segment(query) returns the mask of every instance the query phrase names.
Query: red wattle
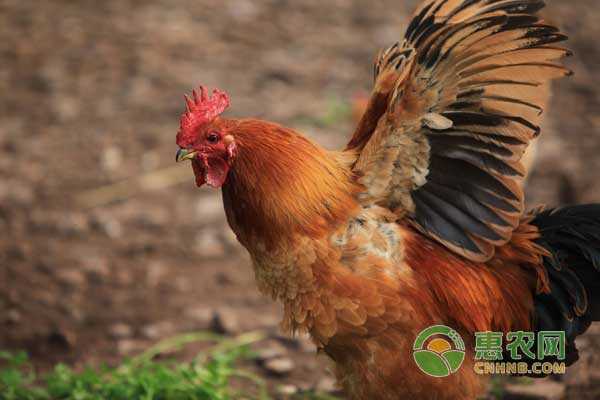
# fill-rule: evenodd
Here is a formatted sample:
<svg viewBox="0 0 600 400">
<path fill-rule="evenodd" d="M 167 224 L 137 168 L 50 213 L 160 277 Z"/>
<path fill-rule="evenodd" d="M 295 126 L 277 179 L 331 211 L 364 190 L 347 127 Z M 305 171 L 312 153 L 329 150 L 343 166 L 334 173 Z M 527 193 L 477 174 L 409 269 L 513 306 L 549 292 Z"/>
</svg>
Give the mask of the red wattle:
<svg viewBox="0 0 600 400">
<path fill-rule="evenodd" d="M 195 177 L 196 184 L 199 188 L 200 187 L 206 183 L 203 162 L 201 159 L 197 158 L 193 159 L 191 163 L 192 163 L 193 170 Z"/>
<path fill-rule="evenodd" d="M 222 186 L 226 179 L 229 169 L 229 167 L 226 161 L 220 158 L 209 158 L 207 161 L 208 166 L 206 169 L 204 177 L 205 180 L 208 185 L 216 188 Z"/>
</svg>

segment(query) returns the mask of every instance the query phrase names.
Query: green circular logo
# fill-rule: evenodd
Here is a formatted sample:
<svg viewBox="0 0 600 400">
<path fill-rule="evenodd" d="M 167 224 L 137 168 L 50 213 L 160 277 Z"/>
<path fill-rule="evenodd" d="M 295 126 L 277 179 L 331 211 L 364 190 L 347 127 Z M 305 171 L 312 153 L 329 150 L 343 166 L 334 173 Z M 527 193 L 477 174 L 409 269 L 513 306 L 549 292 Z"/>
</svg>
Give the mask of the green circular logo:
<svg viewBox="0 0 600 400">
<path fill-rule="evenodd" d="M 413 354 L 416 364 L 424 373 L 433 377 L 446 377 L 456 372 L 463 363 L 465 355 L 465 345 L 460 335 L 453 329 L 443 325 L 436 325 L 423 330 L 417 337 L 413 346 Z"/>
</svg>

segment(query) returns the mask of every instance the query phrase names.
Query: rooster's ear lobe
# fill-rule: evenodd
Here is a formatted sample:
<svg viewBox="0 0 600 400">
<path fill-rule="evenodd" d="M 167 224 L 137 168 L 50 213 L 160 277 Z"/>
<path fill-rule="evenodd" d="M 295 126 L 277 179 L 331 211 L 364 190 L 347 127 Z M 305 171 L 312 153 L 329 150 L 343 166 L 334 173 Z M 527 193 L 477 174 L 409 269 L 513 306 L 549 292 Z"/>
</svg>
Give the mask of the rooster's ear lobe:
<svg viewBox="0 0 600 400">
<path fill-rule="evenodd" d="M 228 134 L 223 138 L 223 142 L 224 142 L 226 146 L 229 146 L 232 142 L 236 142 L 233 136 L 234 135 Z"/>
<path fill-rule="evenodd" d="M 223 141 L 226 147 L 227 153 L 227 160 L 230 165 L 233 160 L 233 159 L 237 154 L 237 145 L 235 140 L 233 136 L 231 135 L 226 135 L 223 139 Z"/>
</svg>

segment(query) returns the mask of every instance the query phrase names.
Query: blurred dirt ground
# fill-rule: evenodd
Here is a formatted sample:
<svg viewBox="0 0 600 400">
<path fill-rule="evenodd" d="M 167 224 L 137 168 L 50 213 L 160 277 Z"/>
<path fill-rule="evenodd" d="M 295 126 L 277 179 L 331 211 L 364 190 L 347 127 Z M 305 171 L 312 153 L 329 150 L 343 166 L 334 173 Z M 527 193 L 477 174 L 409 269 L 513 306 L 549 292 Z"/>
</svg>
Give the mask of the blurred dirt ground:
<svg viewBox="0 0 600 400">
<path fill-rule="evenodd" d="M 304 131 L 329 148 L 342 145 L 352 130 L 351 102 L 371 87 L 371 63 L 377 49 L 398 40 L 417 1 L 380 0 L 360 1 L 275 0 L 181 1 L 22 1 L 0 0 L 0 348 L 27 350 L 42 369 L 60 360 L 76 365 L 110 363 L 140 351 L 157 340 L 184 331 L 212 329 L 232 334 L 258 328 L 276 332 L 280 309 L 258 294 L 248 260 L 226 226 L 218 191 L 194 188 L 192 171 L 170 170 L 171 178 L 185 176 L 185 182 L 165 188 L 160 177 L 147 183 L 160 189 L 138 192 L 133 180 L 120 186 L 127 198 L 87 209 L 75 200 L 83 192 L 173 166 L 178 118 L 183 109 L 182 95 L 200 83 L 228 91 L 233 103 L 228 115 L 261 117 L 283 123 Z M 600 45 L 600 11 L 596 0 L 550 1 L 545 16 L 568 32 L 575 55 L 567 61 L 576 76 L 556 84 L 554 100 L 541 141 L 539 158 L 528 184 L 530 205 L 600 201 Z M 276 336 L 263 346 L 279 359 L 294 361 L 290 372 L 271 371 L 273 385 L 288 383 L 303 388 L 331 389 L 326 360 L 316 356 L 305 340 L 286 340 Z M 551 398 L 591 399 L 600 397 L 600 331 L 596 325 L 579 343 L 582 360 L 557 383 L 539 383 Z M 510 398 L 523 398 L 518 387 Z"/>
</svg>

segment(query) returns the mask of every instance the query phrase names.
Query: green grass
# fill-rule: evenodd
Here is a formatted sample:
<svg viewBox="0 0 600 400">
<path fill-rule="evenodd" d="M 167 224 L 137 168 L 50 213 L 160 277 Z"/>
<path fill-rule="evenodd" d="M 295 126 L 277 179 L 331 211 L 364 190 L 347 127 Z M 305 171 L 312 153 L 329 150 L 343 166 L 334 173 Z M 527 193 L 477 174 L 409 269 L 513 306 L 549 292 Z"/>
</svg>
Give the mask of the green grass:
<svg viewBox="0 0 600 400">
<path fill-rule="evenodd" d="M 207 333 L 196 333 L 178 336 L 164 341 L 152 347 L 139 356 L 126 361 L 115 368 L 88 368 L 81 371 L 76 371 L 63 364 L 56 365 L 52 371 L 43 377 L 37 377 L 24 351 L 15 353 L 0 351 L 0 400 L 104 400 L 221 400 L 246 399 L 267 400 L 271 399 L 266 384 L 262 378 L 248 371 L 235 367 L 238 361 L 254 357 L 248 345 L 262 339 L 262 335 L 255 333 L 244 334 L 233 339 Z M 216 343 L 211 351 L 188 363 L 183 363 L 168 359 L 159 361 L 154 359 L 157 355 L 176 350 L 189 343 L 208 340 Z M 331 396 L 313 393 L 309 393 L 299 397 L 323 400 L 334 400 Z M 232 380 L 244 380 L 250 383 L 236 386 L 245 388 L 243 393 L 233 387 Z"/>
</svg>

